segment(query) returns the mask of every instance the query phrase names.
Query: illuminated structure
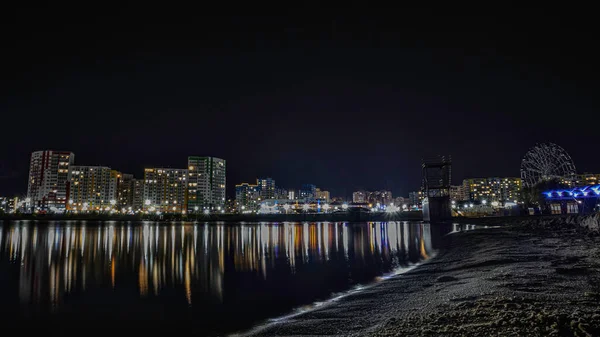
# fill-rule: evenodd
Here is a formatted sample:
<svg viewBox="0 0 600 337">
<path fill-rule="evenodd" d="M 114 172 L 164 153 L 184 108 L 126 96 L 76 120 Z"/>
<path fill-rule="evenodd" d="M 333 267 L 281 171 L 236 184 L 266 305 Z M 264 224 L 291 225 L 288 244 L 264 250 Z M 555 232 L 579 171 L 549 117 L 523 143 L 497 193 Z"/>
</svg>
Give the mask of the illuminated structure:
<svg viewBox="0 0 600 337">
<path fill-rule="evenodd" d="M 409 201 L 412 206 L 419 207 L 422 205 L 422 202 L 424 198 L 424 195 L 422 191 L 416 191 L 412 192 L 409 192 Z"/>
<path fill-rule="evenodd" d="M 46 150 L 48 151 L 37 151 L 32 153 L 30 163 L 27 198 L 28 204 L 26 205 L 27 211 L 40 210 L 48 211 L 49 210 L 63 211 L 66 207 L 67 201 L 67 184 L 70 166 L 74 164 L 74 154 L 71 152 L 57 151 Z"/>
<path fill-rule="evenodd" d="M 188 176 L 188 170 L 184 169 L 158 168 L 146 168 L 144 176 L 144 192 L 143 196 L 144 202 L 144 210 L 149 211 L 155 211 L 169 213 L 179 213 L 187 210 Z"/>
<path fill-rule="evenodd" d="M 600 185 L 593 185 L 566 189 L 546 191 L 544 193 L 545 198 L 552 214 L 573 214 L 580 213 L 585 214 L 600 210 Z"/>
<path fill-rule="evenodd" d="M 522 160 L 521 165 L 521 177 L 524 186 L 531 187 L 541 182 L 556 179 L 565 179 L 570 180 L 574 178 L 576 171 L 573 161 L 567 152 L 561 147 L 552 143 L 545 143 L 537 145 L 528 151 Z"/>
<path fill-rule="evenodd" d="M 206 157 L 190 156 L 188 159 L 188 169 L 189 173 L 188 186 L 188 212 L 195 211 L 196 207 L 200 209 L 220 209 L 224 207 L 225 203 L 226 179 L 226 161 L 222 159 L 213 157 Z"/>
<path fill-rule="evenodd" d="M 571 178 L 565 178 L 561 179 L 561 183 L 567 186 L 572 187 L 579 187 L 584 186 L 595 185 L 600 184 L 600 174 L 585 173 L 583 174 L 578 174 Z"/>
<path fill-rule="evenodd" d="M 256 210 L 259 206 L 260 196 L 260 189 L 258 185 L 252 185 L 247 183 L 243 183 L 235 186 L 236 198 L 235 196 L 236 206 L 238 211 L 252 211 Z"/>
<path fill-rule="evenodd" d="M 392 193 L 389 191 L 375 191 L 371 192 L 367 192 L 367 198 L 366 202 L 367 202 L 373 205 L 379 204 L 382 205 L 388 205 L 392 202 L 393 198 L 392 197 Z"/>
<path fill-rule="evenodd" d="M 132 210 L 135 211 L 142 210 L 144 205 L 145 200 L 144 199 L 144 180 L 138 179 L 134 179 L 133 182 L 133 190 L 132 205 Z"/>
<path fill-rule="evenodd" d="M 464 201 L 469 199 L 464 185 L 452 185 L 450 188 L 450 199 L 453 201 Z"/>
<path fill-rule="evenodd" d="M 366 203 L 367 200 L 366 193 L 365 191 L 355 191 L 357 192 L 353 192 L 352 198 L 352 202 L 355 203 Z"/>
<path fill-rule="evenodd" d="M 301 189 L 299 190 L 298 197 L 301 200 L 305 202 L 311 202 L 315 200 L 316 196 L 316 186 L 312 184 L 303 184 Z"/>
<path fill-rule="evenodd" d="M 330 192 L 328 191 L 323 191 L 319 188 L 317 188 L 316 191 L 316 199 L 321 201 L 330 202 Z"/>
<path fill-rule="evenodd" d="M 10 198 L 6 197 L 0 197 L 0 213 L 5 212 L 3 213 L 9 214 L 17 212 L 19 208 L 19 198 L 17 197 Z"/>
<path fill-rule="evenodd" d="M 488 178 L 473 178 L 463 180 L 463 187 L 466 199 L 462 200 L 481 201 L 516 202 L 521 198 L 522 182 L 520 178 L 512 177 L 490 177 Z"/>
<path fill-rule="evenodd" d="M 265 178 L 259 178 L 257 179 L 257 183 L 260 194 L 261 199 L 266 200 L 275 198 L 275 194 L 276 189 L 275 180 L 269 177 Z"/>
<path fill-rule="evenodd" d="M 133 205 L 134 187 L 135 180 L 133 174 L 123 174 L 125 173 L 119 175 L 119 181 L 117 185 L 118 192 L 117 194 L 118 206 L 121 208 L 126 208 L 134 206 Z"/>
<path fill-rule="evenodd" d="M 116 200 L 116 192 L 115 187 L 110 186 L 114 184 L 111 168 L 99 166 L 71 166 L 68 177 L 68 191 L 67 196 L 68 198 L 67 209 L 72 210 L 97 211 L 103 211 L 107 207 L 112 207 L 111 200 Z"/>
</svg>

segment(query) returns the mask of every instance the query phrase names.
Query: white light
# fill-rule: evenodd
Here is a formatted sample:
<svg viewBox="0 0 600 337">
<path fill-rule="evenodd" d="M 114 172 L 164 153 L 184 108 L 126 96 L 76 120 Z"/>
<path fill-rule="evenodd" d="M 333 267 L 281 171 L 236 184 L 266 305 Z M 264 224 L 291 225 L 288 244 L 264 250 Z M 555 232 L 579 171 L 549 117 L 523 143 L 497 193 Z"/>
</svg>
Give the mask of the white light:
<svg viewBox="0 0 600 337">
<path fill-rule="evenodd" d="M 331 206 L 328 204 L 324 204 L 323 208 L 326 212 L 330 210 Z"/>
<path fill-rule="evenodd" d="M 457 203 L 455 202 L 457 201 L 453 200 L 451 202 L 453 205 Z"/>
<path fill-rule="evenodd" d="M 473 204 L 471 204 L 468 206 L 472 208 L 473 206 Z"/>
<path fill-rule="evenodd" d="M 147 206 L 151 204 L 151 201 L 149 200 L 145 200 L 145 205 L 147 205 Z"/>
<path fill-rule="evenodd" d="M 303 209 L 305 212 L 309 210 L 310 209 L 310 205 L 308 204 L 303 204 Z"/>
<path fill-rule="evenodd" d="M 487 204 L 487 200 L 482 200 L 482 204 L 485 205 Z"/>
<path fill-rule="evenodd" d="M 110 204 L 114 206 L 115 204 L 116 206 L 116 200 L 112 199 L 114 200 L 110 200 Z"/>
<path fill-rule="evenodd" d="M 287 211 L 290 209 L 290 205 L 288 204 L 284 204 L 286 205 L 283 205 L 284 210 Z"/>
<path fill-rule="evenodd" d="M 195 211 L 198 211 L 199 209 L 198 205 L 197 207 L 196 205 L 194 208 Z"/>
<path fill-rule="evenodd" d="M 498 201 L 494 201 L 490 204 L 495 207 L 499 206 L 499 202 Z"/>
<path fill-rule="evenodd" d="M 73 204 L 75 202 L 71 199 L 67 202 L 69 202 L 69 204 Z"/>
<path fill-rule="evenodd" d="M 348 204 L 344 203 L 342 206 L 343 209 L 346 210 L 348 209 Z"/>
<path fill-rule="evenodd" d="M 206 215 L 209 215 L 210 211 L 207 209 L 206 209 L 202 212 Z"/>
<path fill-rule="evenodd" d="M 157 209 L 154 207 L 150 207 L 150 211 L 153 212 Z"/>
</svg>

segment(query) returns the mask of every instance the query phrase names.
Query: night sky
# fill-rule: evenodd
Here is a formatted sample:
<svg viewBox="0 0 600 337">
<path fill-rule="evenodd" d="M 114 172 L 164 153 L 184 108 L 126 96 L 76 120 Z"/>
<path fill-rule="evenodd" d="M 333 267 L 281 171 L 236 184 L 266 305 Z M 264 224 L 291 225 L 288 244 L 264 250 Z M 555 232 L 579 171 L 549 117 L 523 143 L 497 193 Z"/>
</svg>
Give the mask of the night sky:
<svg viewBox="0 0 600 337">
<path fill-rule="evenodd" d="M 257 176 L 271 176 L 283 187 L 295 188 L 310 182 L 339 196 L 349 196 L 355 189 L 390 189 L 397 197 L 419 188 L 421 158 L 439 154 L 452 154 L 454 184 L 468 177 L 495 176 L 518 176 L 521 158 L 534 143 L 552 141 L 564 147 L 572 156 L 579 172 L 600 172 L 598 95 L 600 72 L 595 21 L 545 17 L 435 17 L 425 12 L 395 11 L 363 17 L 337 10 L 335 15 L 263 17 L 191 17 L 187 12 L 149 15 L 136 9 L 110 9 L 110 14 L 88 9 L 77 15 L 56 7 L 51 10 L 11 9 L 2 14 L 0 102 L 0 195 L 26 192 L 29 155 L 37 149 L 73 150 L 77 165 L 103 165 L 142 177 L 144 167 L 187 167 L 187 155 L 214 156 L 227 159 L 228 196 L 232 196 L 234 184 L 253 181 Z"/>
</svg>

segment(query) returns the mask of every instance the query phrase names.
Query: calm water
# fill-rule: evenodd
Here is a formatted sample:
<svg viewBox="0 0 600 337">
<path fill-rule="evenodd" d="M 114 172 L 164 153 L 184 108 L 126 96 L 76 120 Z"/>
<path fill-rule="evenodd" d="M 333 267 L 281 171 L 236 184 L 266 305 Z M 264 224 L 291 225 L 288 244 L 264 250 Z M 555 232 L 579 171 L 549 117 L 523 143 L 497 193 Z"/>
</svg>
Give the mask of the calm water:
<svg viewBox="0 0 600 337">
<path fill-rule="evenodd" d="M 83 326 L 87 329 L 121 329 L 134 328 L 136 332 L 179 329 L 204 335 L 224 334 L 247 329 L 268 319 L 287 314 L 333 295 L 376 280 L 379 276 L 398 272 L 433 256 L 447 233 L 458 229 L 454 226 L 442 227 L 426 224 L 402 222 L 351 224 L 341 223 L 231 224 L 156 223 L 86 222 L 38 222 L 17 221 L 0 223 L 0 308 L 5 319 L 23 319 L 35 322 L 51 318 L 53 331 L 76 332 Z"/>
</svg>

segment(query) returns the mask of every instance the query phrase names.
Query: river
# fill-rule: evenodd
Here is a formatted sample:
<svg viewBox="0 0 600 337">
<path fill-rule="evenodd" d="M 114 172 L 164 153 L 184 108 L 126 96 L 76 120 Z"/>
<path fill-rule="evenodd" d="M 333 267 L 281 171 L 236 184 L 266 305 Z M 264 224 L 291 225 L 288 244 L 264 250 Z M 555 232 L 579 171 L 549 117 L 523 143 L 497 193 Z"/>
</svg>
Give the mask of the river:
<svg viewBox="0 0 600 337">
<path fill-rule="evenodd" d="M 245 330 L 264 322 L 311 308 L 333 297 L 342 295 L 407 270 L 434 256 L 448 232 L 469 228 L 433 225 L 417 222 L 337 223 L 225 223 L 219 224 L 189 223 L 57 221 L 53 222 L 14 221 L 0 223 L 0 307 L 4 319 L 26 320 L 33 323 L 42 321 L 51 322 L 43 327 L 66 333 L 76 333 L 81 326 L 94 329 L 135 328 L 137 332 L 180 329 L 201 335 L 219 335 Z"/>
</svg>

